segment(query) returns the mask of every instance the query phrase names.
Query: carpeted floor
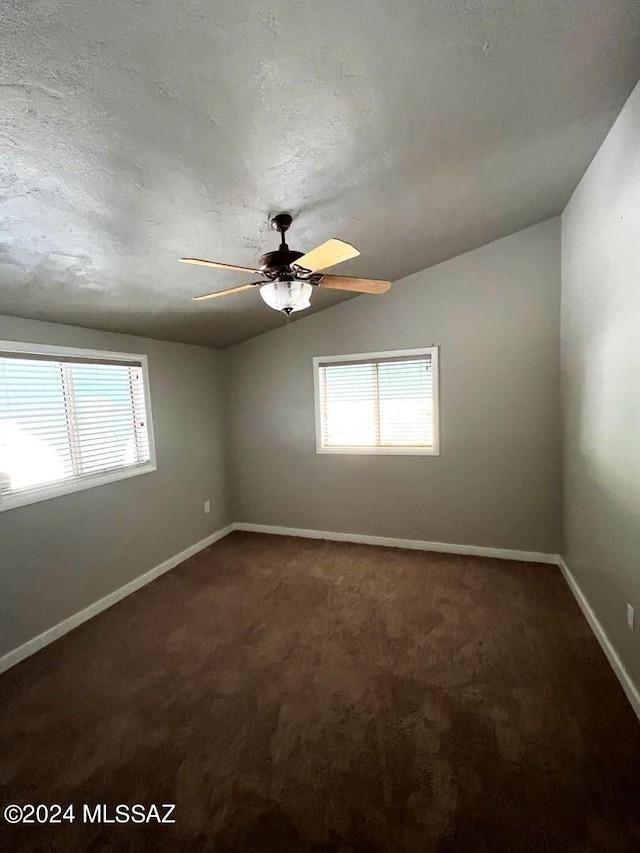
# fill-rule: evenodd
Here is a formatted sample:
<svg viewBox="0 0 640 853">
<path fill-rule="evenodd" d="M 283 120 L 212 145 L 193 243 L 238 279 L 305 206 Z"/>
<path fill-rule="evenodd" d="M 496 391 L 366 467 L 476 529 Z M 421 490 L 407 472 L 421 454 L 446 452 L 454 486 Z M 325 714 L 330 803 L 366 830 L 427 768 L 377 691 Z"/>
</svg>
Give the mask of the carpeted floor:
<svg viewBox="0 0 640 853">
<path fill-rule="evenodd" d="M 0 784 L 3 803 L 75 803 L 75 822 L 46 827 L 0 825 L 0 849 L 15 851 L 343 851 L 381 851 L 486 853 L 628 851 L 640 849 L 640 726 L 557 568 L 546 566 L 236 532 L 0 677 Z M 83 824 L 82 804 L 106 803 L 110 817 L 116 804 L 176 803 L 175 825 Z"/>
</svg>

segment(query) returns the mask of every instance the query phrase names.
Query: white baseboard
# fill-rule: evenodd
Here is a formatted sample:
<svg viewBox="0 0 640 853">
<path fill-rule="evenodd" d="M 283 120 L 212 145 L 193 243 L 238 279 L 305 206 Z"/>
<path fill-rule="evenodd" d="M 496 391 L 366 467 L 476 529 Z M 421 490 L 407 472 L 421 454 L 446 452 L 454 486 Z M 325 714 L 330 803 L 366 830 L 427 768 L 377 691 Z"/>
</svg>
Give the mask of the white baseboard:
<svg viewBox="0 0 640 853">
<path fill-rule="evenodd" d="M 562 557 L 558 557 L 558 565 L 587 621 L 598 641 L 637 716 L 640 720 L 640 691 L 625 668 L 616 650 L 590 604 L 572 573 Z"/>
<path fill-rule="evenodd" d="M 283 527 L 241 522 L 237 522 L 232 525 L 235 530 L 317 539 L 323 539 L 405 549 L 486 557 L 527 562 L 533 562 L 557 565 L 559 556 L 556 554 L 477 546 L 392 538 L 379 536 Z"/>
<path fill-rule="evenodd" d="M 0 662 L 0 674 L 28 657 L 137 590 L 222 538 L 234 530 L 233 525 L 228 525 L 172 557 L 99 600 L 1 657 Z"/>
</svg>

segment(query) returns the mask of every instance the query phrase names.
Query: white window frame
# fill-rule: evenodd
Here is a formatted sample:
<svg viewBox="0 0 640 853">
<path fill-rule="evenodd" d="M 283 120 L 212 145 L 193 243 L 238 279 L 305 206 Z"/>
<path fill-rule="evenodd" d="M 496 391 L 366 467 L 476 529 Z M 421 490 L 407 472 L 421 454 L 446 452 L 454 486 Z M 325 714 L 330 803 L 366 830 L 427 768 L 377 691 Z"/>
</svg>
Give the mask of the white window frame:
<svg viewBox="0 0 640 853">
<path fill-rule="evenodd" d="M 431 346 L 422 348 L 326 356 L 313 357 L 313 368 L 316 440 L 316 454 L 340 454 L 440 456 L 439 425 L 439 347 Z M 319 366 L 335 362 L 364 362 L 389 358 L 420 356 L 431 355 L 433 394 L 433 445 L 429 447 L 377 447 L 373 446 L 341 447 L 323 447 L 322 442 L 322 411 L 319 376 Z"/>
<path fill-rule="evenodd" d="M 147 356 L 142 354 L 102 351 L 79 348 L 10 341 L 0 341 L 0 357 L 2 352 L 11 352 L 46 356 L 55 360 L 56 356 L 68 358 L 92 358 L 104 361 L 133 361 L 140 362 L 143 377 L 144 395 L 149 452 L 149 461 L 117 470 L 89 475 L 73 480 L 35 487 L 24 492 L 3 497 L 0 493 L 0 512 L 31 504 L 91 488 L 153 472 L 157 470 Z"/>
</svg>

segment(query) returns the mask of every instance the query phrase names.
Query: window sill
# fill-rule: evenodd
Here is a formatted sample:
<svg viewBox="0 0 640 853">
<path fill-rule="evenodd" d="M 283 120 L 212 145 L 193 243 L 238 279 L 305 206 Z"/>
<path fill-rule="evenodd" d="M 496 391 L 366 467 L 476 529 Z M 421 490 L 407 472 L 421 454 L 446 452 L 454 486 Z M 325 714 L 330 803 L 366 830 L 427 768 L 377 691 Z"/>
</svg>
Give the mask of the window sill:
<svg viewBox="0 0 640 853">
<path fill-rule="evenodd" d="M 423 456 L 440 456 L 439 449 L 435 447 L 349 447 L 320 447 L 315 451 L 319 454 L 365 455 L 400 455 Z"/>
<path fill-rule="evenodd" d="M 142 464 L 114 471 L 98 474 L 74 481 L 60 482 L 47 486 L 14 494 L 0 499 L 0 512 L 5 511 L 88 489 L 156 471 L 157 467 L 152 461 Z"/>
</svg>

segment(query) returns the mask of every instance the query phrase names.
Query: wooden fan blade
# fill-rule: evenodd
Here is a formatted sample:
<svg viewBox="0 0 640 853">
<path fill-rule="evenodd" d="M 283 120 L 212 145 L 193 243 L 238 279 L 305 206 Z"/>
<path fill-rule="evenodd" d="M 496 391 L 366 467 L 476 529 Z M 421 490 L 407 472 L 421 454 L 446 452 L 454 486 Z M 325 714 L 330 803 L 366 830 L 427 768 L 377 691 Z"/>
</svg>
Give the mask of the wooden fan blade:
<svg viewBox="0 0 640 853">
<path fill-rule="evenodd" d="M 360 252 L 352 245 L 336 238 L 332 238 L 307 253 L 295 261 L 295 265 L 299 266 L 312 271 L 320 271 L 360 255 Z"/>
<path fill-rule="evenodd" d="M 242 285 L 236 287 L 194 297 L 193 296 L 194 301 L 200 301 L 228 295 L 250 289 L 259 284 L 263 284 L 263 281 L 259 281 Z"/>
<path fill-rule="evenodd" d="M 204 259 L 180 257 L 180 262 L 217 268 L 238 271 L 259 273 L 260 271 L 256 269 L 243 266 L 231 265 Z"/>
<path fill-rule="evenodd" d="M 351 277 L 328 275 L 323 275 L 320 286 L 332 289 L 345 290 L 356 292 L 374 294 L 382 294 L 389 290 L 391 283 L 390 281 L 353 278 Z"/>
</svg>

